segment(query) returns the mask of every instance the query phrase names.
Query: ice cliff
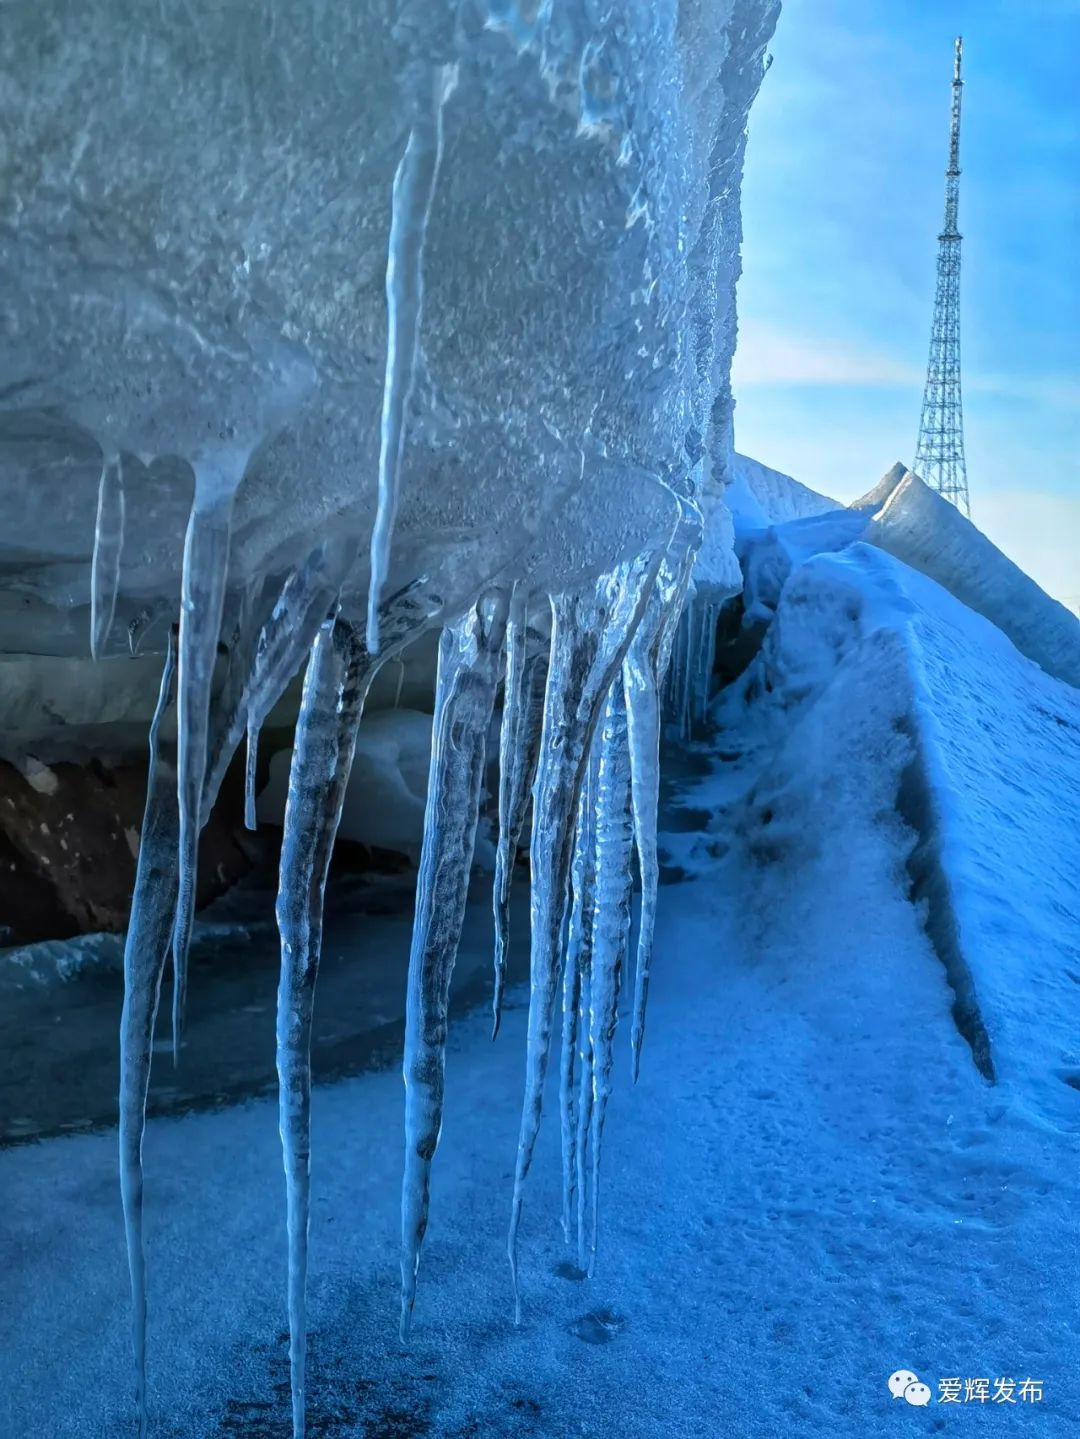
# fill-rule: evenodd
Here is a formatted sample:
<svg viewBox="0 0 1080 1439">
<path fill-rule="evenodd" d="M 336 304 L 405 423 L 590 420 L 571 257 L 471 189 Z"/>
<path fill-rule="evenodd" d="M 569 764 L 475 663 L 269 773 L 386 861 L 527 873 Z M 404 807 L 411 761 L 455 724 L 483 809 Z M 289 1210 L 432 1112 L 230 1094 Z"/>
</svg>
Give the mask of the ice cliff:
<svg viewBox="0 0 1080 1439">
<path fill-rule="evenodd" d="M 289 1222 L 289 1308 L 295 1434 L 303 1433 L 310 1019 L 319 958 L 322 892 L 366 696 L 378 667 L 426 631 L 442 634 L 408 998 L 402 1328 L 409 1329 L 442 1106 L 447 995 L 475 838 L 484 741 L 504 670 L 500 866 L 506 874 L 532 792 L 532 1000 L 509 1253 L 517 1291 L 519 1229 L 563 975 L 563 905 L 572 886 L 565 1020 L 579 1070 L 564 1077 L 563 1127 L 573 1136 L 566 1205 L 579 1202 L 582 1260 L 595 1250 L 597 1168 L 619 984 L 629 937 L 628 855 L 636 848 L 644 893 L 632 1040 L 640 1054 L 656 870 L 658 690 L 674 645 L 682 713 L 692 708 L 693 674 L 709 664 L 709 616 L 740 583 L 722 494 L 730 476 L 732 354 L 745 126 L 778 6 L 770 0 L 632 0 L 617 9 L 588 0 L 422 0 L 154 7 L 118 0 L 93 7 L 19 2 L 5 7 L 0 102 L 0 462 L 4 478 L 5 648 L 71 657 L 88 642 L 96 655 L 164 655 L 125 969 L 120 1146 L 143 1430 L 146 1424 L 141 1144 L 152 1035 L 168 952 L 172 954 L 174 1042 L 181 1032 L 197 841 L 229 762 L 246 735 L 253 769 L 261 726 L 295 674 L 307 664 L 289 783 L 278 910 L 283 950 L 277 1047 Z"/>
</svg>

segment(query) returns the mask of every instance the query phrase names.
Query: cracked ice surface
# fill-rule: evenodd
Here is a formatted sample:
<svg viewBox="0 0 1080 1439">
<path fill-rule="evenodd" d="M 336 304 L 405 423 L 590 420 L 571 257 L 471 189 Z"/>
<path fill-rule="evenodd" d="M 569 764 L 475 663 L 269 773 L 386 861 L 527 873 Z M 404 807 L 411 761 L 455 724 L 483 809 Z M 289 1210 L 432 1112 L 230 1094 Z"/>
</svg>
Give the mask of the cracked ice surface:
<svg viewBox="0 0 1080 1439">
<path fill-rule="evenodd" d="M 289 1180 L 295 1433 L 302 1434 L 308 1101 L 306 1033 L 319 957 L 321 857 L 333 843 L 341 803 L 314 814 L 314 794 L 343 794 L 362 704 L 346 704 L 329 648 L 328 613 L 369 671 L 427 629 L 441 628 L 451 649 L 480 601 L 554 615 L 544 705 L 527 701 L 502 759 L 519 778 L 538 766 L 532 830 L 532 1000 L 510 1247 L 516 1290 L 523 1192 L 536 1141 L 563 962 L 563 915 L 583 779 L 594 759 L 608 818 L 579 834 L 600 874 L 588 932 L 604 938 L 590 982 L 593 1109 L 592 1163 L 596 1165 L 615 1015 L 614 980 L 628 946 L 626 877 L 603 876 L 635 843 L 650 891 L 655 822 L 655 706 L 676 623 L 692 582 L 701 604 L 682 624 L 676 685 L 691 716 L 712 607 L 740 586 L 723 499 L 731 462 L 731 364 L 745 124 L 778 6 L 771 0 L 631 0 L 616 9 L 593 0 L 362 0 L 349 6 L 289 0 L 258 8 L 196 0 L 176 9 L 115 0 L 90 8 L 18 0 L 4 9 L 0 170 L 0 425 L 5 561 L 27 603 L 60 616 L 83 607 L 94 653 L 164 652 L 177 614 L 177 857 L 154 887 L 163 845 L 143 846 L 128 948 L 145 1009 L 155 988 L 173 889 L 174 1037 L 181 1027 L 196 840 L 229 761 L 312 651 L 303 730 L 293 755 L 281 892 L 284 1155 Z M 441 665 L 436 706 L 452 743 L 434 745 L 423 865 L 432 891 L 453 899 L 417 921 L 409 991 L 417 1000 L 406 1079 L 429 1092 L 410 1096 L 403 1269 L 410 1311 L 442 1111 L 443 982 L 454 962 L 472 845 L 477 774 L 502 656 L 495 642 L 479 667 Z M 125 1085 L 125 1134 L 141 1135 L 141 1072 Z M 504 819 L 521 830 L 521 782 L 508 783 Z M 645 936 L 634 1029 L 640 1046 L 648 952 Z M 141 1254 L 131 1251 L 136 1317 L 142 1323 Z M 150 794 L 146 831 L 157 835 L 166 799 Z M 300 853 L 318 819 L 316 865 Z"/>
</svg>

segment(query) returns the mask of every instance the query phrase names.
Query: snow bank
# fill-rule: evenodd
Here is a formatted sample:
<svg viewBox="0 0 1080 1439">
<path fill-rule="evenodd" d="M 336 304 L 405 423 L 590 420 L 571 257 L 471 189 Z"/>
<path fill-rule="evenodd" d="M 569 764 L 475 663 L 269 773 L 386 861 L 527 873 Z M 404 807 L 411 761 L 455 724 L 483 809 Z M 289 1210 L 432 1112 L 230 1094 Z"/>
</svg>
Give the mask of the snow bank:
<svg viewBox="0 0 1080 1439">
<path fill-rule="evenodd" d="M 1076 1106 L 1069 1089 L 1080 1082 L 1070 1016 L 1080 972 L 1080 914 L 1075 877 L 1080 870 L 1080 845 L 1068 796 L 1080 796 L 1080 695 L 1024 657 L 998 629 L 927 578 L 867 544 L 857 543 L 840 553 L 818 555 L 802 563 L 788 579 L 760 655 L 721 707 L 759 703 L 780 749 L 779 774 L 816 773 L 820 785 L 844 785 L 832 748 L 834 735 L 854 723 L 866 750 L 879 757 L 867 768 L 893 774 L 893 801 L 916 837 L 907 862 L 914 892 L 954 993 L 954 1016 L 983 1075 L 1009 1084 L 1017 1100 L 1057 1119 Z M 754 794 L 761 844 L 776 846 L 780 830 L 761 819 L 761 790 Z"/>
<path fill-rule="evenodd" d="M 911 472 L 897 474 L 898 466 L 852 509 L 873 512 L 864 538 L 943 585 L 964 604 L 996 625 L 1021 651 L 1050 674 L 1080 688 L 1080 620 L 1050 596 L 984 536 L 968 518 Z"/>
<path fill-rule="evenodd" d="M 813 554 L 840 551 L 859 540 L 875 545 L 944 586 L 970 609 L 990 620 L 1019 650 L 1049 674 L 1080 687 L 1080 621 L 1049 596 L 954 507 L 901 464 L 895 464 L 874 488 L 847 508 L 806 508 L 808 502 L 788 488 L 796 483 L 767 471 L 775 480 L 762 493 L 774 497 L 762 523 L 755 525 L 756 511 L 748 510 L 743 524 L 736 518 L 737 548 L 744 577 L 744 622 L 748 627 L 771 619 L 788 576 Z M 785 509 L 805 512 L 785 514 Z"/>
<path fill-rule="evenodd" d="M 793 478 L 737 452 L 732 456 L 731 479 L 725 497 L 735 520 L 736 531 L 758 529 L 842 508 L 837 502 L 817 493 Z"/>
</svg>

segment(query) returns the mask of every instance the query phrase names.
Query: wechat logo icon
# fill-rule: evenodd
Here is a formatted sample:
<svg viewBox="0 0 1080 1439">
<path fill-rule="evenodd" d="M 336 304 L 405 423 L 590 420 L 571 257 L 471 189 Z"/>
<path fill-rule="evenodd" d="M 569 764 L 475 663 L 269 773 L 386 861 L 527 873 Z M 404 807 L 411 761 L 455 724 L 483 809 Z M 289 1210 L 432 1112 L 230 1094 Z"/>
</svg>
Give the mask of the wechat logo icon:
<svg viewBox="0 0 1080 1439">
<path fill-rule="evenodd" d="M 916 1374 L 909 1370 L 900 1369 L 889 1376 L 888 1387 L 894 1399 L 904 1399 L 913 1406 L 924 1406 L 929 1404 L 931 1397 L 931 1389 L 925 1384 L 920 1382 Z"/>
</svg>

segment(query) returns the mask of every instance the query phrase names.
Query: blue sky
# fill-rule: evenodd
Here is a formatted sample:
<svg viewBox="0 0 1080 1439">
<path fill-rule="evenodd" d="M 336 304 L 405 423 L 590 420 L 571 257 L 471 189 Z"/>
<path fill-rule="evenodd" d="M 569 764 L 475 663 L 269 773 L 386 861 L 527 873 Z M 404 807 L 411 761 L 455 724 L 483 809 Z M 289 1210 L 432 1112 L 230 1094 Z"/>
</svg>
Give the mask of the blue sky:
<svg viewBox="0 0 1080 1439">
<path fill-rule="evenodd" d="M 942 218 L 953 37 L 963 33 L 965 86 L 961 152 L 962 328 L 966 448 L 973 520 L 1055 596 L 1080 596 L 1080 89 L 1080 0 L 785 0 L 772 49 L 775 58 L 751 114 L 744 192 L 744 273 L 739 289 L 740 339 L 734 369 L 737 448 L 843 501 L 865 492 L 895 460 L 913 460 L 932 308 L 937 235 Z"/>
</svg>

